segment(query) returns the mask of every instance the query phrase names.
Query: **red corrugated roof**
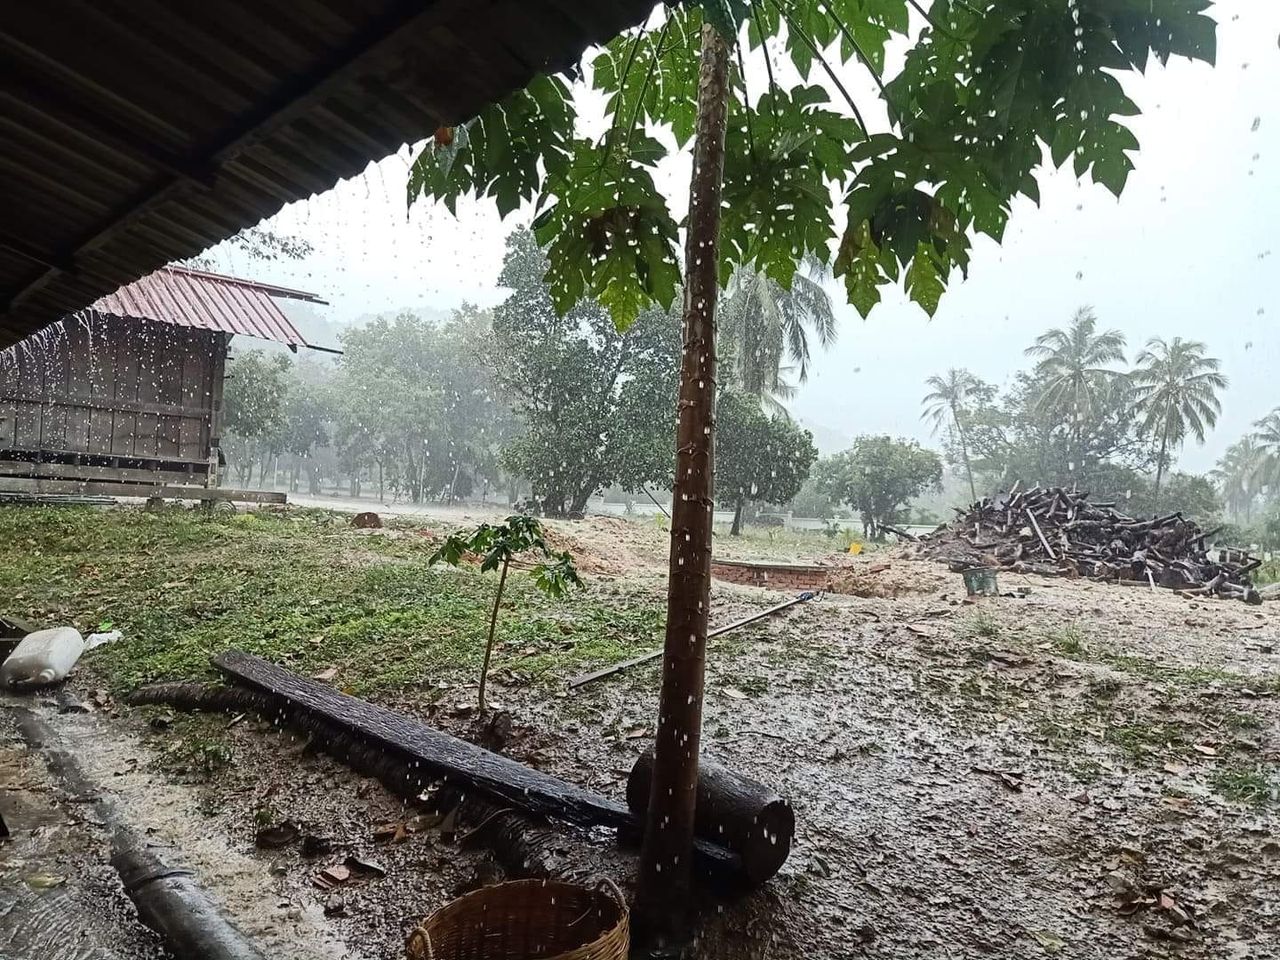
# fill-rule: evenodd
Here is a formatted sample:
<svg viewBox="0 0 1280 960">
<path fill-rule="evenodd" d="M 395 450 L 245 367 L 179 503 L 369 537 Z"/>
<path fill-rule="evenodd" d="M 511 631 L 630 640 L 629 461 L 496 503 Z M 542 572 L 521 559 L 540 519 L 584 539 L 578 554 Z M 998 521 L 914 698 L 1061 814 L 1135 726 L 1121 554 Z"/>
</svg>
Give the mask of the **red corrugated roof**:
<svg viewBox="0 0 1280 960">
<path fill-rule="evenodd" d="M 309 346 L 301 334 L 281 310 L 273 298 L 280 297 L 323 303 L 315 295 L 296 290 L 170 265 L 95 301 L 90 308 L 103 313 L 188 327 L 210 329 L 283 343 L 292 346 Z"/>
</svg>

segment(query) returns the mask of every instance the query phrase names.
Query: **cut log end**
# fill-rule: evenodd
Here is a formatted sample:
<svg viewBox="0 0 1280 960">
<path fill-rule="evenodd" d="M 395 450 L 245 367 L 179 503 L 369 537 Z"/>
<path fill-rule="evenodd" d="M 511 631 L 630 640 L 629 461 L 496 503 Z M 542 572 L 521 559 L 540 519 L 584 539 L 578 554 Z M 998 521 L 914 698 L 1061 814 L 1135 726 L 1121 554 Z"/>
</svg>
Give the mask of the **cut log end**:
<svg viewBox="0 0 1280 960">
<path fill-rule="evenodd" d="M 771 788 L 704 757 L 700 759 L 695 816 L 695 835 L 702 840 L 722 846 L 740 857 L 743 871 L 753 884 L 761 884 L 776 874 L 788 857 L 795 829 L 794 811 L 789 803 Z M 651 745 L 637 759 L 627 781 L 627 804 L 641 820 L 649 804 L 654 754 Z"/>
</svg>

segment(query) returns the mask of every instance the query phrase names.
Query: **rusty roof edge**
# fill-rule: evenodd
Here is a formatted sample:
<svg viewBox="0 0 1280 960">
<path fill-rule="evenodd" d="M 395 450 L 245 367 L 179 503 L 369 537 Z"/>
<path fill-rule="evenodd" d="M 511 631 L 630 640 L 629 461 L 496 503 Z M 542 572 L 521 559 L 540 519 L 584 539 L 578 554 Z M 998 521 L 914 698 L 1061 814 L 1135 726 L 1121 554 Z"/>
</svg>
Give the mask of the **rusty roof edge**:
<svg viewBox="0 0 1280 960">
<path fill-rule="evenodd" d="M 235 284 L 240 287 L 248 287 L 260 290 L 272 296 L 303 301 L 328 306 L 329 302 L 312 293 L 295 289 L 184 266 L 176 264 L 169 264 L 152 272 L 167 271 L 182 275 L 197 276 L 213 280 Z"/>
</svg>

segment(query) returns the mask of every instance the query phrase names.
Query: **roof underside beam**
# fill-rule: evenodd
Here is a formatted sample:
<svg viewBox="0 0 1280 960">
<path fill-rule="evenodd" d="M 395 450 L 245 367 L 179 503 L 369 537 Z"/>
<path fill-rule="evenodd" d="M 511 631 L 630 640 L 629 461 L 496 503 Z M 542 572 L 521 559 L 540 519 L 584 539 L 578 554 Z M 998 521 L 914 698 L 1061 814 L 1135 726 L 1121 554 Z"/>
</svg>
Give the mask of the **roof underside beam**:
<svg viewBox="0 0 1280 960">
<path fill-rule="evenodd" d="M 153 205 L 173 195 L 175 189 L 195 182 L 204 187 L 209 176 L 216 176 L 221 166 L 249 145 L 285 125 L 360 73 L 365 64 L 390 53 L 411 34 L 443 21 L 465 5 L 465 0 L 439 0 L 424 6 L 419 2 L 400 2 L 393 12 L 356 36 L 310 72 L 287 82 L 257 111 L 218 138 L 190 162 L 168 161 L 156 163 L 164 172 L 163 176 L 116 208 L 95 227 L 64 250 L 52 252 L 47 258 L 31 258 L 45 267 L 5 297 L 0 308 L 7 313 L 45 284 L 56 273 L 73 271 L 79 256 L 123 229 Z M 196 175 L 194 170 L 208 170 L 212 173 Z M 117 134 L 110 137 L 119 142 Z"/>
</svg>

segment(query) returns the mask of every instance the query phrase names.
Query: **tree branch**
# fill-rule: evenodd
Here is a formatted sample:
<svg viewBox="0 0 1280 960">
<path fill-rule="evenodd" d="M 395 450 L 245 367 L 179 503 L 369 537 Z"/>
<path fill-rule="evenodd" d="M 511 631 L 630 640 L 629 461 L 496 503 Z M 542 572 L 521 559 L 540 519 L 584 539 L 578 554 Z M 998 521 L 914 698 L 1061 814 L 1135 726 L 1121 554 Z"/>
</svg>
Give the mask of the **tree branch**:
<svg viewBox="0 0 1280 960">
<path fill-rule="evenodd" d="M 755 156 L 755 148 L 751 117 L 751 106 L 749 100 L 749 96 L 746 86 L 746 73 L 742 53 L 742 44 L 735 44 L 735 50 L 738 61 L 743 98 L 744 112 L 749 153 L 753 160 Z"/>
<path fill-rule="evenodd" d="M 917 0 L 908 0 L 908 2 L 929 24 L 933 29 L 954 40 L 964 40 L 953 32 L 937 23 L 932 17 L 921 5 Z M 981 12 L 963 0 L 960 0 L 961 5 L 964 6 L 976 15 L 981 16 Z"/>
<path fill-rule="evenodd" d="M 637 53 L 639 45 L 647 32 L 647 28 L 642 27 L 631 44 L 626 63 L 618 79 L 618 94 L 620 98 L 625 87 L 626 78 L 629 74 Z M 618 124 L 619 114 L 615 112 L 611 125 L 605 136 L 605 155 L 607 156 L 611 148 L 613 137 Z"/>
<path fill-rule="evenodd" d="M 880 73 L 876 69 L 851 32 L 829 6 L 824 6 L 827 14 L 851 45 L 857 55 L 874 79 L 883 97 L 887 100 L 887 92 Z"/>
<path fill-rule="evenodd" d="M 648 87 L 662 54 L 662 50 L 671 20 L 667 18 L 664 22 L 662 29 L 654 46 L 654 53 L 637 98 L 630 122 L 627 131 L 625 147 L 629 148 L 630 139 L 638 121 Z"/>
<path fill-rule="evenodd" d="M 790 31 L 803 41 L 850 107 L 859 126 L 863 132 L 864 136 L 869 136 L 869 132 L 861 113 L 853 99 L 843 84 L 812 39 L 802 31 L 795 27 L 780 4 L 778 0 L 771 1 Z"/>
<path fill-rule="evenodd" d="M 757 4 L 757 0 L 750 0 L 753 16 L 757 25 L 757 31 L 761 39 L 761 49 L 764 56 L 766 71 L 768 80 L 771 111 L 777 127 L 777 87 L 772 66 L 771 58 L 761 24 L 761 18 Z"/>
</svg>

